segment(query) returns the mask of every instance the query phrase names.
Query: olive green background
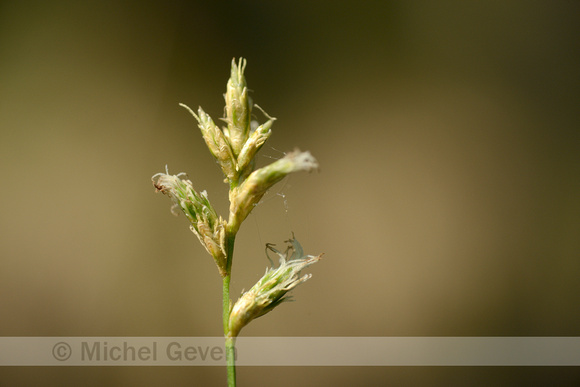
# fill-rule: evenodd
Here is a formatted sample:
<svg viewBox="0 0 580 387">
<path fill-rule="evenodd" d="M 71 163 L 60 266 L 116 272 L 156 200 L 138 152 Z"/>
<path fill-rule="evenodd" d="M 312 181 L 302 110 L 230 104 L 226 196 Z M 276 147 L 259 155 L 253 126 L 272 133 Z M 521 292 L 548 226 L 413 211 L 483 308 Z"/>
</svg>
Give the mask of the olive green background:
<svg viewBox="0 0 580 387">
<path fill-rule="evenodd" d="M 295 1 L 40 1 L 0 3 L 0 154 L 2 186 L 0 205 L 0 336 L 218 336 L 221 332 L 221 282 L 215 265 L 189 230 L 185 218 L 171 216 L 169 199 L 155 193 L 149 177 L 168 166 L 171 173 L 187 172 L 197 190 L 206 189 L 218 212 L 227 214 L 227 188 L 190 115 L 177 104 L 200 105 L 217 120 L 223 113 L 223 95 L 232 57 L 248 58 L 246 74 L 253 100 L 278 120 L 258 160 L 261 166 L 297 147 L 313 152 L 321 164 L 320 173 L 297 174 L 276 186 L 241 227 L 233 270 L 232 297 L 254 284 L 268 264 L 263 248 L 267 241 L 281 245 L 294 233 L 309 254 L 325 253 L 323 260 L 308 270 L 315 276 L 294 291 L 295 302 L 284 305 L 241 331 L 246 336 L 580 336 L 580 58 L 579 1 L 353 1 L 349 2 Z M 555 385 L 576 385 L 580 380 L 579 368 L 421 367 L 251 367 L 238 369 L 239 386 L 305 386 L 526 385 L 545 382 Z M 220 367 L 15 368 L 0 368 L 0 385 L 173 386 L 225 385 L 225 370 Z"/>
</svg>

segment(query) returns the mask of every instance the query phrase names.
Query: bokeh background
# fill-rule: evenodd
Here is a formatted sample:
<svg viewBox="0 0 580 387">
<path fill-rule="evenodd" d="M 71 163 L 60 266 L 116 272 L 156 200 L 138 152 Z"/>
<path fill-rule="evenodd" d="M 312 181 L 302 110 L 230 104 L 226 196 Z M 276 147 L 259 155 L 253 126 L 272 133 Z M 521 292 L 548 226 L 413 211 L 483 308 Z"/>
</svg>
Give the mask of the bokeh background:
<svg viewBox="0 0 580 387">
<path fill-rule="evenodd" d="M 55 1 L 0 2 L 0 155 L 3 186 L 0 203 L 0 336 L 219 336 L 221 332 L 221 282 L 213 262 L 188 229 L 185 218 L 171 216 L 169 199 L 155 193 L 149 177 L 169 166 L 171 172 L 187 172 L 198 190 L 206 189 L 220 214 L 227 211 L 227 188 L 190 115 L 178 103 L 202 107 L 215 118 L 222 116 L 224 90 L 233 56 L 248 58 L 246 74 L 254 101 L 277 119 L 271 139 L 258 156 L 263 165 L 297 147 L 313 152 L 322 166 L 319 173 L 294 175 L 274 188 L 246 221 L 238 237 L 232 292 L 233 298 L 260 278 L 268 262 L 263 252 L 266 241 L 280 245 L 294 232 L 309 254 L 325 253 L 325 258 L 309 270 L 315 277 L 294 291 L 295 300 L 247 327 L 241 334 L 251 336 L 580 336 L 580 58 L 579 1 L 278 1 Z M 237 370 L 240 386 L 465 385 L 578 385 L 579 368 L 329 367 L 247 368 Z M 0 385 L 173 386 L 225 385 L 225 370 L 218 367 L 15 368 L 0 368 Z"/>
</svg>

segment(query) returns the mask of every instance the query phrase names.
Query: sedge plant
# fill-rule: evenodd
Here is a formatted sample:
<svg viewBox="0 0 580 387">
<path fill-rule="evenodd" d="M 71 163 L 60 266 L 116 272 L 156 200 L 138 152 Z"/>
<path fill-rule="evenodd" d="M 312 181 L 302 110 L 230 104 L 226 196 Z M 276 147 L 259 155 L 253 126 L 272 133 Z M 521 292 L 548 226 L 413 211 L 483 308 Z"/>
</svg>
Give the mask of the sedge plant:
<svg viewBox="0 0 580 387">
<path fill-rule="evenodd" d="M 196 119 L 205 143 L 221 169 L 229 186 L 229 215 L 227 220 L 215 212 L 205 191 L 197 192 L 184 173 L 172 175 L 168 171 L 154 175 L 152 179 L 156 191 L 167 195 L 173 202 L 172 211 L 181 210 L 189 221 L 191 230 L 213 259 L 223 282 L 222 312 L 226 354 L 228 387 L 235 386 L 235 342 L 242 328 L 253 320 L 271 311 L 288 298 L 288 292 L 301 283 L 309 279 L 311 275 L 301 275 L 301 270 L 319 260 L 320 256 L 305 255 L 299 242 L 293 237 L 287 241 L 289 247 L 282 253 L 268 243 L 267 248 L 279 256 L 279 266 L 268 268 L 263 277 L 234 303 L 230 299 L 230 285 L 236 235 L 242 223 L 268 190 L 290 173 L 301 171 L 312 171 L 318 168 L 318 163 L 310 153 L 295 150 L 266 166 L 256 169 L 255 162 L 257 153 L 272 133 L 271 129 L 275 120 L 253 104 L 249 95 L 244 74 L 246 61 L 241 57 L 238 63 L 233 59 L 225 96 L 225 124 L 221 129 L 201 107 L 195 112 L 184 104 L 180 104 Z M 252 111 L 254 107 L 262 111 L 266 119 L 261 125 L 253 120 Z"/>
</svg>

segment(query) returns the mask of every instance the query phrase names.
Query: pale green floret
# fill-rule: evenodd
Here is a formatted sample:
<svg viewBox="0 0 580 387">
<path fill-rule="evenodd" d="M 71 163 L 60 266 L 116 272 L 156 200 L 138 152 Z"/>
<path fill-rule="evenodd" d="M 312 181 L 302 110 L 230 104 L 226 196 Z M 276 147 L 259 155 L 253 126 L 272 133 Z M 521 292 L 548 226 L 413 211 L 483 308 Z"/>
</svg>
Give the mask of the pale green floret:
<svg viewBox="0 0 580 387">
<path fill-rule="evenodd" d="M 231 145 L 223 132 L 214 122 L 209 115 L 205 113 L 200 106 L 198 110 L 198 114 L 196 114 L 189 107 L 184 104 L 179 104 L 188 110 L 196 119 L 199 127 L 210 152 L 216 159 L 228 181 L 231 182 L 236 180 L 238 175 L 237 170 L 236 161 L 232 151 Z"/>
<path fill-rule="evenodd" d="M 225 131 L 230 140 L 234 154 L 237 157 L 249 135 L 251 111 L 252 107 L 251 100 L 248 95 L 248 91 L 244 74 L 246 61 L 241 57 L 237 66 L 234 58 L 232 61 L 231 75 L 228 82 L 225 96 L 226 106 L 226 112 L 227 132 Z"/>
<path fill-rule="evenodd" d="M 279 268 L 269 268 L 261 279 L 248 291 L 243 294 L 234 305 L 231 312 L 229 322 L 229 337 L 235 337 L 239 334 L 240 330 L 252 320 L 264 315 L 272 310 L 281 303 L 289 299 L 287 293 L 301 283 L 309 279 L 311 274 L 300 276 L 300 271 L 306 267 L 318 261 L 322 256 L 304 256 L 302 248 L 298 241 L 293 239 L 286 241 L 290 244 L 285 253 L 281 253 L 268 244 L 268 248 L 280 256 Z"/>
<path fill-rule="evenodd" d="M 238 171 L 243 175 L 249 174 L 253 169 L 253 161 L 256 154 L 272 133 L 271 128 L 276 118 L 270 117 L 264 113 L 269 119 L 267 122 L 259 126 L 252 132 L 242 148 L 238 157 L 237 166 Z"/>
</svg>

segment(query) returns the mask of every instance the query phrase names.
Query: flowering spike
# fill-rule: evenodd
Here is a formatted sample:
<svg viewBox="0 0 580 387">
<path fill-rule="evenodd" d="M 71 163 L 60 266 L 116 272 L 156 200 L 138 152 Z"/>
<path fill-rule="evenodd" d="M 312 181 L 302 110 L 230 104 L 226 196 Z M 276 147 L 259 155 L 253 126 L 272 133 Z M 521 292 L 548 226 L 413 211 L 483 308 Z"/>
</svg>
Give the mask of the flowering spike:
<svg viewBox="0 0 580 387">
<path fill-rule="evenodd" d="M 245 181 L 239 186 L 230 191 L 230 214 L 228 226 L 232 232 L 236 232 L 239 228 L 242 222 L 249 214 L 253 208 L 260 200 L 267 191 L 270 188 L 290 173 L 300 171 L 311 171 L 318 168 L 318 163 L 309 152 L 301 152 L 298 149 L 288 154 L 283 158 L 272 163 L 251 173 Z"/>
<path fill-rule="evenodd" d="M 170 175 L 168 171 L 154 175 L 152 180 L 156 190 L 170 197 L 173 203 L 172 213 L 180 209 L 189 220 L 191 230 L 215 261 L 223 280 L 222 320 L 226 342 L 226 354 L 229 386 L 235 386 L 235 341 L 241 329 L 252 320 L 267 313 L 283 302 L 289 299 L 288 292 L 301 283 L 309 279 L 311 275 L 300 275 L 301 270 L 319 260 L 320 256 L 305 255 L 299 243 L 293 238 L 288 241 L 289 246 L 283 254 L 270 244 L 266 244 L 266 254 L 271 264 L 261 279 L 234 304 L 230 299 L 230 285 L 234 246 L 237 233 L 242 223 L 268 190 L 290 173 L 298 171 L 310 171 L 318 168 L 318 163 L 310 153 L 297 150 L 263 168 L 255 170 L 255 159 L 257 153 L 271 135 L 271 129 L 275 120 L 260 108 L 268 120 L 260 125 L 255 121 L 251 121 L 253 104 L 249 96 L 249 92 L 244 75 L 246 60 L 241 57 L 238 62 L 232 59 L 230 76 L 225 94 L 224 125 L 221 129 L 201 107 L 195 112 L 184 104 L 179 104 L 188 110 L 196 119 L 208 149 L 220 166 L 229 184 L 230 205 L 228 222 L 219 216 L 211 205 L 206 192 L 197 193 L 185 174 Z M 268 252 L 273 252 L 279 256 L 279 266 L 275 269 Z"/>
<path fill-rule="evenodd" d="M 234 305 L 230 314 L 229 323 L 229 337 L 235 337 L 239 334 L 240 330 L 252 320 L 261 316 L 269 312 L 283 302 L 289 299 L 287 293 L 301 283 L 309 279 L 311 274 L 300 276 L 300 271 L 306 267 L 318 261 L 322 256 L 304 255 L 301 245 L 294 239 L 287 241 L 290 244 L 284 253 L 279 252 L 270 245 L 266 246 L 280 257 L 279 267 L 267 269 L 263 277 L 248 291 L 243 294 Z"/>
<path fill-rule="evenodd" d="M 199 194 L 194 190 L 190 180 L 180 179 L 178 175 L 172 175 L 160 173 L 153 176 L 152 180 L 157 192 L 161 192 L 171 198 L 174 203 L 172 208 L 180 208 L 191 223 L 191 230 L 198 238 L 202 244 L 214 259 L 222 276 L 225 276 L 226 270 L 225 235 L 226 222 L 218 215 L 211 205 L 205 191 Z"/>
</svg>

